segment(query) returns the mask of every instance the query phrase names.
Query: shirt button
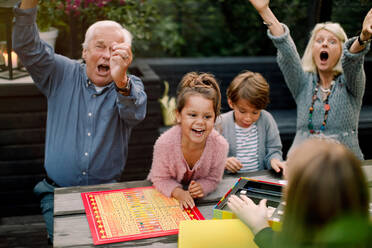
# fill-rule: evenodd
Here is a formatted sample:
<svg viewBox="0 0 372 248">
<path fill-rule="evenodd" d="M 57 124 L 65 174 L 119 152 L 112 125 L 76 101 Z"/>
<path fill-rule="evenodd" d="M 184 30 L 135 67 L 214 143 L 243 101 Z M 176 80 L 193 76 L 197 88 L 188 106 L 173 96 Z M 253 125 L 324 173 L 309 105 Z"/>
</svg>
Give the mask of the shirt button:
<svg viewBox="0 0 372 248">
<path fill-rule="evenodd" d="M 85 177 L 86 173 L 85 170 L 84 172 L 83 170 L 82 175 L 84 175 Z"/>
<path fill-rule="evenodd" d="M 88 153 L 86 152 L 83 154 L 86 156 L 88 156 Z"/>
<path fill-rule="evenodd" d="M 88 116 L 92 116 L 92 113 L 88 113 Z"/>
<path fill-rule="evenodd" d="M 89 136 L 91 136 L 91 133 L 89 132 L 86 134 Z"/>
</svg>

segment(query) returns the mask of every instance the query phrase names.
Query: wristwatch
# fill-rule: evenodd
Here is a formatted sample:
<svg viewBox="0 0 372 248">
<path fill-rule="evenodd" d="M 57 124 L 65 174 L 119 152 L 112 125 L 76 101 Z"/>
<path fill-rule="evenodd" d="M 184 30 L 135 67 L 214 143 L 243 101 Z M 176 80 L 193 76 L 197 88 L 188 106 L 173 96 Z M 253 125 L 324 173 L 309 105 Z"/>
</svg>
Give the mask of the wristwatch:
<svg viewBox="0 0 372 248">
<path fill-rule="evenodd" d="M 130 80 L 128 76 L 127 78 L 127 83 L 125 87 L 121 88 L 118 87 L 116 83 L 115 84 L 115 88 L 117 92 L 125 94 L 129 94 L 131 86 L 130 88 Z"/>
<path fill-rule="evenodd" d="M 369 39 L 364 41 L 362 40 L 361 39 L 359 34 L 357 41 L 358 39 L 358 42 L 360 46 L 364 46 L 368 44 L 367 43 L 371 42 L 372 38 Z"/>
</svg>

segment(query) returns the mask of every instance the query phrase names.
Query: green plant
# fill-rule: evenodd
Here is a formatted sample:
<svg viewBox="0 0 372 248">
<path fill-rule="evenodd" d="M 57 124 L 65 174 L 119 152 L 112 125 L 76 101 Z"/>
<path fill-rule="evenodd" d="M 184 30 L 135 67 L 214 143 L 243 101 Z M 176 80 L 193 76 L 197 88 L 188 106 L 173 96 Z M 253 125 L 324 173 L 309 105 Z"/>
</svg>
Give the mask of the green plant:
<svg viewBox="0 0 372 248">
<path fill-rule="evenodd" d="M 68 0 L 66 1 L 61 1 L 60 9 L 64 14 L 64 19 L 70 22 L 71 25 L 77 25 L 76 29 L 81 31 L 78 38 L 80 43 L 81 43 L 85 35 L 82 35 L 90 25 L 97 21 L 109 19 L 118 22 L 130 31 L 134 38 L 134 50 L 148 51 L 150 42 L 153 38 L 153 29 L 159 21 L 160 17 L 157 10 L 157 7 L 152 0 Z M 75 24 L 71 24 L 71 20 L 73 20 Z"/>
<path fill-rule="evenodd" d="M 48 31 L 51 27 L 64 26 L 66 25 L 64 21 L 63 20 L 64 13 L 62 1 L 53 0 L 47 1 L 49 0 L 39 0 L 38 3 L 37 24 L 40 31 L 43 32 Z"/>
<path fill-rule="evenodd" d="M 175 125 L 175 117 L 176 101 L 175 97 L 170 97 L 168 96 L 169 88 L 169 83 L 166 81 L 164 81 L 164 83 L 165 89 L 162 97 L 158 100 L 160 104 L 162 112 L 163 120 L 165 126 Z"/>
</svg>

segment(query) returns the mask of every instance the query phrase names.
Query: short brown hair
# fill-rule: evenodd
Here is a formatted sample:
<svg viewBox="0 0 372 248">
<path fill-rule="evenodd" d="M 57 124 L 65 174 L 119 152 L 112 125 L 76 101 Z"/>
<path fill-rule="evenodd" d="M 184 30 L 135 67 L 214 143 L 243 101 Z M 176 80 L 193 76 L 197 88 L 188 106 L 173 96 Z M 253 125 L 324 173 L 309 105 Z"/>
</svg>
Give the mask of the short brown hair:
<svg viewBox="0 0 372 248">
<path fill-rule="evenodd" d="M 269 94 L 270 90 L 269 85 L 265 79 L 260 73 L 248 71 L 244 71 L 246 72 L 241 73 L 235 77 L 229 86 L 226 93 L 228 98 L 234 103 L 237 103 L 240 99 L 244 99 L 249 101 L 252 105 L 258 109 L 265 109 L 269 102 Z"/>
<path fill-rule="evenodd" d="M 188 96 L 193 95 L 199 94 L 208 99 L 213 101 L 214 112 L 216 118 L 220 113 L 221 101 L 221 97 L 220 88 L 218 83 L 213 75 L 209 73 L 205 73 L 189 72 L 184 76 L 178 86 L 177 93 L 177 105 L 176 107 L 178 112 L 181 112 L 185 105 L 186 100 Z"/>
</svg>

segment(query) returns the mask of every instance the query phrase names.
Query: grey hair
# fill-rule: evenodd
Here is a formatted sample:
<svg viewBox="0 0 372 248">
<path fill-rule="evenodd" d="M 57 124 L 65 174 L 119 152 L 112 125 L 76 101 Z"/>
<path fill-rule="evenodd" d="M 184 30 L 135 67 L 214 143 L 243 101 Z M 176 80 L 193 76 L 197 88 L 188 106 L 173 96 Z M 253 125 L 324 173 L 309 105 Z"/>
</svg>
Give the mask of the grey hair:
<svg viewBox="0 0 372 248">
<path fill-rule="evenodd" d="M 126 44 L 127 42 L 130 46 L 132 43 L 132 35 L 130 32 L 117 22 L 109 20 L 106 20 L 102 21 L 98 21 L 91 25 L 88 29 L 85 34 L 85 38 L 83 43 L 82 44 L 83 49 L 87 49 L 90 41 L 91 40 L 96 29 L 96 28 L 101 27 L 116 27 L 122 31 L 123 37 Z"/>
</svg>

